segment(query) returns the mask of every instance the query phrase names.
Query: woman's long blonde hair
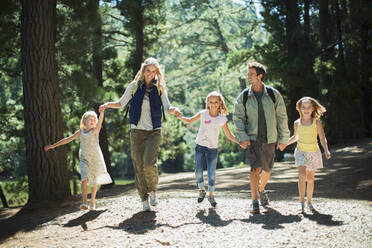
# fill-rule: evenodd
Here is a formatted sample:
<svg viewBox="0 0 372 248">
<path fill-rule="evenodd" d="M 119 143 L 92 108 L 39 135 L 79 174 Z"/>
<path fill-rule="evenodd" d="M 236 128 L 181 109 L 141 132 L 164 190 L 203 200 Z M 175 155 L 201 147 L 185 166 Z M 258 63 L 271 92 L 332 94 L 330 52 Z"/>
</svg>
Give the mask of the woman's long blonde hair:
<svg viewBox="0 0 372 248">
<path fill-rule="evenodd" d="M 304 102 L 309 102 L 312 104 L 314 111 L 313 109 L 312 115 L 311 113 L 312 118 L 318 119 L 322 116 L 325 111 L 326 113 L 326 108 L 318 102 L 318 101 L 311 97 L 306 97 L 303 97 L 297 101 L 296 106 L 297 111 L 299 112 L 300 118 L 303 118 L 303 115 L 301 111 L 301 107 Z"/>
<path fill-rule="evenodd" d="M 137 73 L 134 79 L 134 82 L 135 80 L 138 85 L 140 81 L 144 80 L 144 72 L 146 67 L 151 65 L 156 67 L 156 70 L 157 82 L 155 85 L 161 90 L 165 90 L 166 83 L 165 83 L 163 74 L 160 68 L 160 66 L 158 62 L 155 58 L 151 57 L 149 57 L 141 64 L 141 68 L 140 69 Z"/>
<path fill-rule="evenodd" d="M 214 91 L 210 93 L 209 93 L 206 98 L 206 109 L 210 109 L 208 107 L 208 99 L 211 97 L 215 97 L 219 98 L 220 104 L 218 108 L 218 113 L 220 114 L 227 115 L 228 113 L 228 111 L 224 101 L 224 98 L 221 93 L 217 92 L 218 91 Z"/>
<path fill-rule="evenodd" d="M 81 119 L 80 123 L 80 127 L 82 130 L 86 129 L 85 123 L 86 119 L 90 116 L 92 116 L 96 118 L 96 122 L 98 118 L 97 119 L 97 114 L 93 111 L 88 111 L 84 113 Z"/>
</svg>

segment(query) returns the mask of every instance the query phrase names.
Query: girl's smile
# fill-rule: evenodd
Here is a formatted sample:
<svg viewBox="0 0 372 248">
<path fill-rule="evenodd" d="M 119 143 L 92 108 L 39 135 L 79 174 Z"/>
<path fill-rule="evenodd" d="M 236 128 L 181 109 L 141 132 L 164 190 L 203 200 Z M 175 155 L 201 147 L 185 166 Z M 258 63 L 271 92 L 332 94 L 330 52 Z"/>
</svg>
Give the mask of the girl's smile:
<svg viewBox="0 0 372 248">
<path fill-rule="evenodd" d="M 89 130 L 93 128 L 95 128 L 96 124 L 97 121 L 95 116 L 88 116 L 86 120 L 85 119 L 85 123 L 87 130 Z"/>
<path fill-rule="evenodd" d="M 208 98 L 208 108 L 210 112 L 210 114 L 215 115 L 219 114 L 218 113 L 218 110 L 220 106 L 220 102 L 218 97 L 212 96 Z"/>
<path fill-rule="evenodd" d="M 301 111 L 304 116 L 304 117 L 308 117 L 311 116 L 314 110 L 313 106 L 311 102 L 303 102 L 301 105 Z"/>
</svg>

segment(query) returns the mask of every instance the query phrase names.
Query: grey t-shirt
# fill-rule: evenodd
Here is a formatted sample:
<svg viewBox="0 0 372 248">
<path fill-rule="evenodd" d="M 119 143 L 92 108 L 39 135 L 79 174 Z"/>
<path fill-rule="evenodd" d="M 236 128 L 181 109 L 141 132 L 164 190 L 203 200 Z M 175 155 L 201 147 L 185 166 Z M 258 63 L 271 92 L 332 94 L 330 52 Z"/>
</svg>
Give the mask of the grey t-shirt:
<svg viewBox="0 0 372 248">
<path fill-rule="evenodd" d="M 267 142 L 267 129 L 264 111 L 262 103 L 262 98 L 264 91 L 258 92 L 253 91 L 257 101 L 258 105 L 258 128 L 257 141 Z"/>
</svg>

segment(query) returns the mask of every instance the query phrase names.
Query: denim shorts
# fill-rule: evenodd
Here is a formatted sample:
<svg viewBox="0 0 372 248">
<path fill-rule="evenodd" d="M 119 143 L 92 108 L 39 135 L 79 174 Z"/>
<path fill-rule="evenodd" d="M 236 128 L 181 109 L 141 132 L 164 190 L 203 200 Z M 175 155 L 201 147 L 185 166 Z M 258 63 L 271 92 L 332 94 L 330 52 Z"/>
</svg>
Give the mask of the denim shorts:
<svg viewBox="0 0 372 248">
<path fill-rule="evenodd" d="M 271 172 L 272 169 L 274 164 L 275 152 L 275 147 L 276 143 L 271 143 L 269 144 L 264 142 L 251 140 L 251 145 L 248 147 L 247 152 L 249 160 L 250 165 L 252 169 L 262 168 L 263 170 L 267 172 Z"/>
</svg>

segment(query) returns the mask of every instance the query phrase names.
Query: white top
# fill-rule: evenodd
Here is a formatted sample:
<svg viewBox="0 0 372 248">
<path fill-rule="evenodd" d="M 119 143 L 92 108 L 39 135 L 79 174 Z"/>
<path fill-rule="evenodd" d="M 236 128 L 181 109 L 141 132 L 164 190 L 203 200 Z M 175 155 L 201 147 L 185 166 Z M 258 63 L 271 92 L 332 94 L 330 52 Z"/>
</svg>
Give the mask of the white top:
<svg viewBox="0 0 372 248">
<path fill-rule="evenodd" d="M 151 117 L 151 112 L 150 108 L 149 95 L 145 94 L 142 105 L 141 115 L 139 121 L 137 125 L 131 124 L 131 129 L 153 130 L 153 127 Z M 137 82 L 133 81 L 132 81 L 126 89 L 124 93 L 119 100 L 122 108 L 128 104 L 128 103 L 132 97 L 132 89 L 133 85 Z M 167 92 L 164 90 L 161 95 L 161 99 L 164 109 L 164 111 L 166 114 L 171 106 L 168 97 Z"/>
<path fill-rule="evenodd" d="M 209 110 L 203 110 L 199 112 L 200 114 L 200 127 L 195 141 L 197 145 L 203 146 L 214 149 L 218 148 L 218 138 L 220 129 L 227 121 L 227 119 L 225 115 L 219 114 L 219 115 L 215 117 L 211 117 L 209 113 Z"/>
</svg>

